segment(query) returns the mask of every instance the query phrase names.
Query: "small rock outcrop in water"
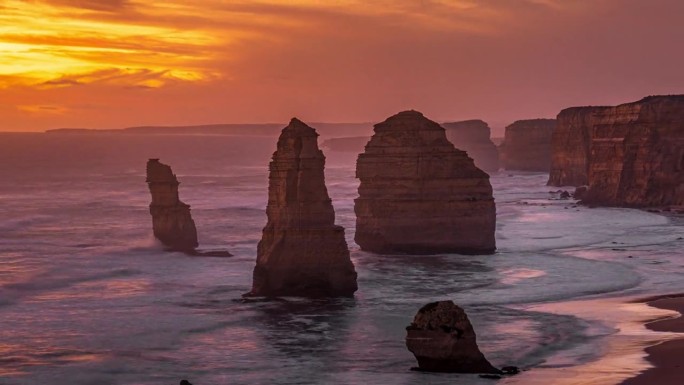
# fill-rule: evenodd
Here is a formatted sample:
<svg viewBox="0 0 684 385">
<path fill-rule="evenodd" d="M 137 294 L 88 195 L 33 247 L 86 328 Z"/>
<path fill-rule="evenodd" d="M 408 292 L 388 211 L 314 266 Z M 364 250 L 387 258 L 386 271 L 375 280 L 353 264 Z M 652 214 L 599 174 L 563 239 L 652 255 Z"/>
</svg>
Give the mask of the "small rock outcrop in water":
<svg viewBox="0 0 684 385">
<path fill-rule="evenodd" d="M 435 372 L 478 373 L 484 373 L 501 374 L 502 372 L 492 366 L 480 351 L 476 342 L 476 334 L 464 310 L 456 305 L 451 301 L 441 301 L 427 304 L 419 310 L 411 324 L 407 327 L 406 346 L 415 356 L 419 365 L 419 370 Z"/>
<path fill-rule="evenodd" d="M 614 107 L 582 107 L 563 110 L 558 117 L 559 125 L 553 140 L 553 164 L 549 180 L 550 185 L 559 186 L 563 185 L 588 186 L 582 197 L 583 203 L 595 205 L 642 207 L 684 205 L 684 95 L 647 97 L 637 102 L 624 104 Z"/>
<path fill-rule="evenodd" d="M 352 296 L 357 289 L 356 274 L 345 239 L 343 228 L 334 224 L 335 217 L 334 210 L 325 185 L 324 176 L 325 157 L 318 147 L 316 130 L 293 118 L 289 125 L 282 130 L 270 167 L 269 184 L 269 197 L 267 211 L 268 221 L 258 246 L 256 266 L 253 275 L 253 288 L 246 296 L 302 296 L 309 297 L 332 296 Z"/>
<path fill-rule="evenodd" d="M 500 147 L 501 160 L 505 169 L 510 170 L 532 171 L 549 172 L 551 161 L 551 147 L 552 135 L 556 126 L 556 119 L 532 119 L 517 121 L 506 127 L 504 141 Z"/>
<path fill-rule="evenodd" d="M 194 253 L 198 244 L 196 227 L 190 213 L 190 206 L 180 201 L 178 193 L 179 182 L 169 166 L 161 163 L 156 159 L 150 159 L 147 164 L 147 182 L 152 198 L 150 209 L 153 221 L 153 235 L 167 247 L 172 250 Z"/>
<path fill-rule="evenodd" d="M 360 179 L 359 196 L 355 201 L 355 212 L 357 216 L 355 240 L 362 250 L 385 254 L 398 253 L 421 254 L 450 253 L 473 254 L 491 254 L 496 250 L 494 237 L 496 212 L 489 176 L 474 165 L 473 160 L 447 140 L 444 128 L 415 111 L 404 111 L 375 126 L 375 133 L 367 145 L 365 152 L 358 156 L 356 175 Z"/>
<path fill-rule="evenodd" d="M 447 139 L 458 149 L 465 151 L 474 161 L 477 167 L 487 172 L 496 171 L 499 169 L 499 156 L 497 148 L 490 138 L 491 130 L 487 123 L 481 120 L 469 120 L 457 122 L 448 122 L 442 124 L 446 131 Z"/>
</svg>

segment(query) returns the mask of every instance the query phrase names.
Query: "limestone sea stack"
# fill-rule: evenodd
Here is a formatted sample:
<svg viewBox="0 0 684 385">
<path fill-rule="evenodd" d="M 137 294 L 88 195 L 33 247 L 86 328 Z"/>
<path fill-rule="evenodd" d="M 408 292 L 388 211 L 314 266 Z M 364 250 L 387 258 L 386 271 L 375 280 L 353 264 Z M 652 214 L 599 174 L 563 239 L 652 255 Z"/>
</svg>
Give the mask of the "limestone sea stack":
<svg viewBox="0 0 684 385">
<path fill-rule="evenodd" d="M 684 95 L 666 96 L 651 96 L 635 102 L 612 107 L 585 107 L 566 109 L 559 114 L 558 136 L 554 138 L 554 162 L 549 181 L 550 185 L 588 185 L 582 199 L 584 203 L 605 206 L 651 207 L 662 206 L 684 206 Z M 572 143 L 576 148 L 570 147 Z"/>
<path fill-rule="evenodd" d="M 324 174 L 325 158 L 317 143 L 318 135 L 315 130 L 294 117 L 286 128 L 282 129 L 270 166 L 267 214 L 268 221 L 258 246 L 256 267 L 254 268 L 252 289 L 246 296 L 287 296 L 320 297 L 352 296 L 357 289 L 356 274 L 349 252 L 342 227 L 335 225 L 335 213 L 325 185 Z"/>
<path fill-rule="evenodd" d="M 447 139 L 458 149 L 465 151 L 474 161 L 477 167 L 487 172 L 494 172 L 499 170 L 499 156 L 497 148 L 490 138 L 491 130 L 487 123 L 481 120 L 468 120 L 457 122 L 448 122 L 442 124 L 446 131 Z"/>
<path fill-rule="evenodd" d="M 360 179 L 359 196 L 355 201 L 355 212 L 357 217 L 355 240 L 362 250 L 384 254 L 403 253 L 414 254 L 458 253 L 463 254 L 492 254 L 495 250 L 495 233 L 496 210 L 488 174 L 476 167 L 472 159 L 463 151 L 457 149 L 447 140 L 444 128 L 415 111 L 403 111 L 374 126 L 376 131 L 357 160 L 356 177 Z"/>
<path fill-rule="evenodd" d="M 196 227 L 190 213 L 190 206 L 182 202 L 179 198 L 178 189 L 179 183 L 170 166 L 160 163 L 158 159 L 149 159 L 146 169 L 148 186 L 153 200 L 149 206 L 153 221 L 153 235 L 162 242 L 168 249 L 178 251 L 193 253 L 198 244 Z"/>
<path fill-rule="evenodd" d="M 418 362 L 420 370 L 435 372 L 470 373 L 485 373 L 498 374 L 503 373 L 491 365 L 491 364 L 480 351 L 477 345 L 475 332 L 464 310 L 456 305 L 451 301 L 441 301 L 427 304 L 421 308 L 415 316 L 413 322 L 407 327 L 406 346 L 414 354 Z"/>
<path fill-rule="evenodd" d="M 505 130 L 505 136 L 504 141 L 500 147 L 503 167 L 508 170 L 549 172 L 551 161 L 551 145 L 552 135 L 556 126 L 556 119 L 532 119 L 530 120 L 519 120 L 507 126 Z"/>
</svg>

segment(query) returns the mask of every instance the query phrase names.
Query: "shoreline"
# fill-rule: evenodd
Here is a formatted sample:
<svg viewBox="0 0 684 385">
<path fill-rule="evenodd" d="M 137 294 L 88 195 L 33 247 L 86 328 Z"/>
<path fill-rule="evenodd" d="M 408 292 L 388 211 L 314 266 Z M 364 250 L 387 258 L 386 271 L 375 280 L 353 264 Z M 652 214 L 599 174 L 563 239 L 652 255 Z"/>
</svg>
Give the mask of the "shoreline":
<svg viewBox="0 0 684 385">
<path fill-rule="evenodd" d="M 652 366 L 636 376 L 624 381 L 619 385 L 647 385 L 651 384 L 668 385 L 676 385 L 684 383 L 684 374 L 680 371 L 684 361 L 681 357 L 684 353 L 684 334 L 679 338 L 668 340 L 644 349 L 647 355 L 646 359 Z M 679 312 L 679 316 L 662 318 L 647 322 L 644 326 L 651 331 L 660 332 L 684 333 L 684 294 L 677 294 L 649 298 L 643 301 L 651 307 Z"/>
<path fill-rule="evenodd" d="M 629 385 L 656 384 L 660 385 L 681 384 L 681 379 L 677 382 L 663 382 L 648 380 L 643 382 L 625 383 L 652 369 L 655 364 L 648 360 L 646 349 L 657 344 L 679 340 L 676 332 L 660 332 L 648 329 L 645 325 L 668 320 L 679 319 L 679 312 L 649 305 L 649 302 L 676 297 L 676 301 L 681 301 L 684 310 L 684 294 L 652 296 L 634 295 L 600 298 L 590 298 L 550 303 L 537 304 L 523 307 L 528 310 L 575 316 L 591 322 L 597 322 L 615 330 L 615 333 L 595 335 L 596 346 L 601 346 L 599 356 L 583 363 L 568 365 L 552 356 L 542 365 L 525 370 L 519 375 L 501 380 L 500 384 L 521 385 Z M 562 359 L 567 352 L 560 355 Z"/>
</svg>

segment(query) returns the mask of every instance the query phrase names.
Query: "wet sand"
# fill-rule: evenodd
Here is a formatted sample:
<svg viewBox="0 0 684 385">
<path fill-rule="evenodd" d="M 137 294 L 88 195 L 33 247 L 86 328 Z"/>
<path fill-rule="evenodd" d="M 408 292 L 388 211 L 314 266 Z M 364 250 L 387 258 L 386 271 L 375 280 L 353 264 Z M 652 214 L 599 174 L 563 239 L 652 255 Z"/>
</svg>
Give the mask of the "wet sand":
<svg viewBox="0 0 684 385">
<path fill-rule="evenodd" d="M 634 377 L 623 382 L 621 385 L 650 385 L 654 384 L 663 385 L 679 385 L 684 384 L 684 371 L 681 370 L 684 366 L 684 339 L 677 339 L 664 342 L 657 345 L 646 348 L 645 350 L 648 355 L 647 360 L 654 366 L 635 377 Z M 679 317 L 654 321 L 646 324 L 647 328 L 654 331 L 684 333 L 684 317 Z M 648 302 L 649 305 L 658 308 L 676 311 L 684 315 L 684 296 L 677 296 L 654 299 Z"/>
</svg>

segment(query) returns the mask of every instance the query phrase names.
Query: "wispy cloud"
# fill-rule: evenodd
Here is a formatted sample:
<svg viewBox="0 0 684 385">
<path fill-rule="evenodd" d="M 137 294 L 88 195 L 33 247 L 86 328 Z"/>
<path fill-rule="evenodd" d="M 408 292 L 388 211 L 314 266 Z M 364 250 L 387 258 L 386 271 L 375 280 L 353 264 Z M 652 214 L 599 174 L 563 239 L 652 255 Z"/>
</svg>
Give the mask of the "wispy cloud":
<svg viewBox="0 0 684 385">
<path fill-rule="evenodd" d="M 42 115 L 46 114 L 51 115 L 60 115 L 69 111 L 66 107 L 58 105 L 20 105 L 16 107 L 19 111 L 32 114 L 38 114 Z"/>
<path fill-rule="evenodd" d="M 53 84 L 64 86 L 80 84 L 101 79 L 91 74 L 110 71 L 130 77 L 134 85 L 138 84 L 140 74 L 157 74 L 155 84 L 169 80 L 201 81 L 216 74 L 204 64 L 211 59 L 211 51 L 208 47 L 221 45 L 224 40 L 200 29 L 157 24 L 147 25 L 134 20 L 155 16 L 163 18 L 163 14 L 139 16 L 139 7 L 128 1 L 75 1 L 70 0 L 26 1 L 8 0 L 5 4 L 6 8 L 0 15 L 0 88 L 6 88 L 13 85 L 34 85 L 41 86 Z M 80 78 L 78 82 L 62 81 L 72 77 Z"/>
<path fill-rule="evenodd" d="M 178 80 L 193 82 L 235 76 L 227 64 L 232 60 L 242 60 L 254 45 L 295 44 L 305 35 L 354 35 L 378 29 L 442 30 L 476 34 L 492 34 L 508 15 L 492 4 L 498 1 L 450 0 L 380 0 L 371 2 L 359 0 L 339 0 L 322 2 L 314 0 L 296 0 L 285 2 L 273 0 L 252 1 L 238 0 L 228 2 L 216 0 L 145 2 L 133 0 L 5 0 L 0 18 L 0 89 L 15 85 L 54 85 L 65 86 L 80 85 L 102 79 L 91 74 L 113 71 L 129 79 L 132 86 L 140 85 L 140 73 L 157 74 L 154 87 Z M 551 0 L 519 0 L 523 2 L 555 3 Z"/>
<path fill-rule="evenodd" d="M 57 6 L 67 6 L 69 7 L 85 9 L 101 11 L 115 11 L 124 9 L 131 6 L 130 0 L 40 0 L 40 2 Z"/>
</svg>

